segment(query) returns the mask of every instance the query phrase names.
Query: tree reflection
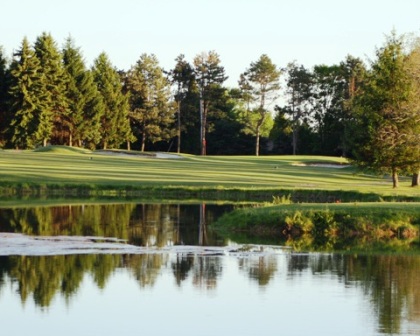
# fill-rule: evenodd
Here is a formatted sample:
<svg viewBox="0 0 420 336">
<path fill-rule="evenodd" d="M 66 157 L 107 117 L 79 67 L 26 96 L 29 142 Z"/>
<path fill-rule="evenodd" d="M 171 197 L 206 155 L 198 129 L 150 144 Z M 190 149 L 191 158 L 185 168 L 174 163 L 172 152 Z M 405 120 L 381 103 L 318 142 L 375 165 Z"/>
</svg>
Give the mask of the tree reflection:
<svg viewBox="0 0 420 336">
<path fill-rule="evenodd" d="M 163 264 L 165 264 L 168 258 L 168 255 L 158 254 L 143 254 L 141 255 L 129 255 L 125 256 L 124 260 L 124 264 L 126 268 L 130 270 L 131 273 L 142 288 L 143 287 L 149 286 L 153 287 L 159 275 Z"/>
<path fill-rule="evenodd" d="M 251 279 L 256 280 L 259 286 L 266 286 L 274 276 L 277 270 L 277 260 L 276 256 L 263 256 L 256 258 L 243 258 L 239 260 L 239 265 L 240 269 L 244 271 L 248 274 Z"/>
<path fill-rule="evenodd" d="M 344 285 L 361 287 L 365 295 L 368 296 L 378 319 L 379 331 L 386 334 L 400 334 L 402 318 L 406 316 L 409 320 L 417 322 L 420 314 L 420 289 L 418 285 L 420 281 L 420 256 L 370 255 L 358 255 L 318 254 L 316 255 L 297 255 L 290 259 L 288 266 L 289 276 L 294 277 L 308 269 L 315 274 L 323 274 L 327 273 L 336 275 L 339 281 L 343 281 Z"/>
<path fill-rule="evenodd" d="M 221 257 L 205 256 L 196 256 L 193 266 L 193 283 L 195 287 L 203 289 L 215 289 L 217 285 L 217 278 L 221 275 L 222 271 Z"/>
<path fill-rule="evenodd" d="M 188 254 L 186 255 L 182 254 L 178 254 L 177 253 L 175 262 L 172 262 L 171 266 L 172 268 L 173 274 L 175 278 L 176 284 L 180 287 L 181 283 L 187 279 L 188 275 L 194 264 L 194 256 Z"/>
<path fill-rule="evenodd" d="M 205 204 L 189 205 L 155 204 L 128 204 L 97 204 L 5 209 L 0 209 L 0 223 L 2 223 L 1 231 L 20 233 L 31 235 L 50 235 L 95 236 L 115 237 L 126 240 L 131 244 L 142 246 L 153 246 L 160 247 L 180 244 L 197 245 L 217 245 L 214 233 L 209 234 L 206 226 L 223 213 L 227 207 L 207 206 Z"/>
<path fill-rule="evenodd" d="M 82 282 L 84 277 L 88 272 L 92 274 L 96 284 L 100 288 L 104 288 L 107 280 L 110 276 L 118 263 L 118 256 L 112 255 L 70 255 L 68 256 L 54 256 L 32 257 L 27 256 L 17 257 L 4 257 L 0 259 L 0 268 L 3 274 L 7 274 L 17 286 L 17 290 L 23 304 L 27 301 L 29 297 L 32 297 L 36 305 L 43 307 L 48 307 L 56 294 L 61 293 L 67 300 L 76 293 Z"/>
</svg>

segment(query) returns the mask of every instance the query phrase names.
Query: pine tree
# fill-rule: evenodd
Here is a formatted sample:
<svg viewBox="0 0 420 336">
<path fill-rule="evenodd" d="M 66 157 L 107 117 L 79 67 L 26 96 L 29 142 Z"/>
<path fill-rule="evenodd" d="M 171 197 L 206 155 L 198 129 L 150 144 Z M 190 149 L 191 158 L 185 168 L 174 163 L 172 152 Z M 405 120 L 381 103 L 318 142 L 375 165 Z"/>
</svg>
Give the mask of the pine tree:
<svg viewBox="0 0 420 336">
<path fill-rule="evenodd" d="M 70 127 L 68 103 L 66 95 L 66 90 L 67 80 L 62 61 L 62 56 L 57 47 L 51 35 L 44 32 L 36 39 L 34 47 L 36 55 L 40 61 L 41 67 L 41 71 L 43 75 L 43 87 L 45 99 L 43 103 L 45 107 L 40 118 L 41 122 L 39 131 L 44 139 L 44 147 L 49 139 L 53 138 L 53 142 L 59 144 L 69 144 Z"/>
<path fill-rule="evenodd" d="M 227 78 L 224 67 L 220 65 L 221 62 L 218 54 L 213 51 L 209 51 L 211 52 L 198 54 L 194 59 L 194 68 L 195 78 L 199 89 L 200 97 L 200 133 L 201 155 L 206 155 L 206 134 L 208 130 L 208 116 L 211 109 L 211 104 L 224 94 L 224 90 L 221 86 L 222 84 Z"/>
<path fill-rule="evenodd" d="M 133 65 L 127 76 L 127 87 L 130 94 L 130 118 L 134 128 L 138 130 L 141 135 L 141 151 L 145 150 L 146 141 L 150 141 L 153 143 L 157 141 L 169 139 L 172 135 L 171 131 L 175 112 L 174 105 L 170 103 L 170 84 L 168 80 L 164 75 L 163 69 L 159 65 L 158 61 L 155 55 L 142 54 L 134 67 Z"/>
<path fill-rule="evenodd" d="M 130 127 L 129 116 L 129 106 L 128 97 L 122 91 L 122 86 L 121 79 L 118 73 L 112 65 L 108 57 L 105 53 L 101 53 L 95 61 L 92 70 L 95 82 L 102 97 L 104 105 L 104 112 L 101 118 L 101 144 L 103 149 L 112 148 L 118 148 L 123 142 L 127 142 L 128 146 L 130 142 L 135 140 Z"/>
<path fill-rule="evenodd" d="M 267 106 L 277 98 L 277 93 L 280 88 L 279 80 L 281 72 L 272 62 L 270 58 L 266 55 L 262 55 L 257 62 L 252 62 L 249 68 L 241 76 L 239 84 L 243 92 L 248 97 L 249 101 L 246 120 L 248 124 L 248 129 L 253 132 L 256 138 L 255 151 L 256 156 L 259 156 L 260 144 L 260 137 L 264 127 L 268 114 Z M 255 107 L 251 109 L 251 108 L 255 103 Z"/>
<path fill-rule="evenodd" d="M 8 74 L 7 61 L 2 47 L 0 45 L 0 147 L 4 146 L 7 140 L 6 137 L 7 128 L 10 122 L 10 117 L 7 111 L 7 107 L 6 102 L 8 85 L 7 80 Z"/>
<path fill-rule="evenodd" d="M 42 88 L 43 76 L 39 60 L 30 46 L 28 41 L 25 37 L 22 42 L 21 47 L 15 54 L 10 67 L 10 82 L 8 96 L 9 108 L 12 116 L 11 125 L 11 142 L 17 148 L 33 148 L 40 144 L 44 138 L 40 126 L 42 115 L 44 108 L 43 102 L 45 101 Z"/>
<path fill-rule="evenodd" d="M 384 47 L 378 49 L 376 54 L 377 58 L 373 63 L 371 72 L 361 94 L 357 97 L 356 104 L 358 108 L 358 116 L 355 135 L 357 145 L 355 149 L 356 161 L 359 165 L 381 172 L 391 173 L 394 188 L 398 187 L 399 180 L 397 175 L 419 165 L 419 145 L 420 141 L 418 131 L 419 119 L 419 91 L 412 70 L 408 65 L 410 64 L 408 55 L 406 54 L 404 40 L 393 33 L 387 39 Z"/>
<path fill-rule="evenodd" d="M 170 73 L 172 83 L 175 87 L 175 100 L 177 107 L 177 152 L 180 153 L 181 151 L 181 144 L 182 130 L 185 129 L 183 121 L 186 118 L 182 112 L 183 108 L 183 102 L 187 99 L 191 86 L 191 84 L 194 80 L 194 73 L 191 65 L 185 60 L 185 56 L 182 54 L 175 58 L 176 64 L 174 68 Z"/>
<path fill-rule="evenodd" d="M 88 147 L 93 148 L 100 142 L 100 133 L 101 123 L 100 122 L 104 108 L 103 102 L 93 78 L 92 73 L 86 67 L 80 49 L 75 47 L 74 42 L 71 38 L 68 38 L 63 49 L 63 62 L 67 77 L 67 92 L 66 94 L 69 106 L 68 122 L 69 136 L 69 145 L 72 146 L 75 142 L 80 148 L 83 144 Z"/>
</svg>

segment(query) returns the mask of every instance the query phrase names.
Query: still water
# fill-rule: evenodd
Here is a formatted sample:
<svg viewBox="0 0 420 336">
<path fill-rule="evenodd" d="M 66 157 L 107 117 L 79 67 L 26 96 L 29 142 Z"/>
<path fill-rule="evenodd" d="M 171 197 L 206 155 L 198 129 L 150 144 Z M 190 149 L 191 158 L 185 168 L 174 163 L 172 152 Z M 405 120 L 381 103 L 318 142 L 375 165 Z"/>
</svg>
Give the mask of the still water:
<svg viewBox="0 0 420 336">
<path fill-rule="evenodd" d="M 0 314 L 2 335 L 169 335 L 420 335 L 420 258 L 418 254 L 406 255 L 375 254 L 363 255 L 331 253 L 296 253 L 288 249 L 271 254 L 243 253 L 208 255 L 198 253 L 172 252 L 148 254 L 104 254 L 37 256 L 0 256 Z M 146 246 L 200 245 L 219 246 L 233 243 L 217 236 L 208 229 L 213 221 L 225 211 L 230 211 L 230 206 L 124 204 L 76 205 L 61 207 L 0 209 L 0 231 L 50 236 L 59 235 L 82 235 L 124 238 L 132 244 Z"/>
</svg>

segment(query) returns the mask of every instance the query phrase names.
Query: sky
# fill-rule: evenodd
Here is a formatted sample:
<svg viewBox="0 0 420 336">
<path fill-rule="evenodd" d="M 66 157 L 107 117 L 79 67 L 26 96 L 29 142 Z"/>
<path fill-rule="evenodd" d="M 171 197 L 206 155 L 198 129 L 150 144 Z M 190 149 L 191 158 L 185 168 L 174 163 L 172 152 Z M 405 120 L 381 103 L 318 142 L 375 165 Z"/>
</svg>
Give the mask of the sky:
<svg viewBox="0 0 420 336">
<path fill-rule="evenodd" d="M 9 58 L 14 49 L 18 49 L 25 35 L 32 44 L 43 31 L 51 34 L 61 49 L 67 36 L 72 36 L 76 44 L 81 50 L 88 66 L 92 65 L 95 58 L 102 52 L 106 52 L 115 67 L 127 71 L 143 53 L 156 55 L 162 67 L 166 70 L 173 68 L 176 56 L 183 54 L 190 63 L 196 55 L 204 51 L 214 50 L 218 53 L 228 76 L 227 85 L 233 87 L 242 73 L 263 54 L 267 54 L 278 67 L 284 67 L 290 62 L 294 61 L 308 68 L 318 64 L 332 65 L 341 62 L 348 55 L 359 57 L 366 61 L 373 58 L 375 50 L 382 45 L 393 29 L 399 34 L 414 34 L 420 37 L 420 0 L 354 0 L 350 1 L 330 0 L 109 0 L 15 0 L 1 3 L 2 17 L 0 21 L 0 44 Z"/>
</svg>

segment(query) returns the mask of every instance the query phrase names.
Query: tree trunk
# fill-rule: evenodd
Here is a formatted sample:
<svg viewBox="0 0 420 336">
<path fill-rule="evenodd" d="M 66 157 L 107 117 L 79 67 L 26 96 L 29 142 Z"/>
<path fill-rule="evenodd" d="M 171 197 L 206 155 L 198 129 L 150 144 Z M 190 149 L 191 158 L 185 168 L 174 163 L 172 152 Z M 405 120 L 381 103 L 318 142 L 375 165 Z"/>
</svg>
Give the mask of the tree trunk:
<svg viewBox="0 0 420 336">
<path fill-rule="evenodd" d="M 207 113 L 208 107 L 206 106 L 205 105 L 203 101 L 200 101 L 201 117 L 201 129 L 200 133 L 201 137 L 200 142 L 201 140 L 201 155 L 205 156 L 206 154 L 206 129 L 207 117 Z"/>
<path fill-rule="evenodd" d="M 43 147 L 46 147 L 47 145 L 47 140 L 45 137 L 43 140 Z"/>
<path fill-rule="evenodd" d="M 420 171 L 416 173 L 413 173 L 412 180 L 412 185 L 410 186 L 414 187 L 419 186 L 420 178 Z"/>
<path fill-rule="evenodd" d="M 127 150 L 130 151 L 131 151 L 131 143 L 128 139 L 127 141 Z"/>
<path fill-rule="evenodd" d="M 395 168 L 392 168 L 392 174 L 393 188 L 398 188 L 399 184 L 398 174 Z"/>
<path fill-rule="evenodd" d="M 292 140 L 293 154 L 294 155 L 296 155 L 297 149 L 297 129 L 295 125 L 293 128 Z"/>
<path fill-rule="evenodd" d="M 142 152 L 146 151 L 145 150 L 145 147 L 146 137 L 144 133 L 142 135 L 141 151 Z"/>
<path fill-rule="evenodd" d="M 179 100 L 178 105 L 178 121 L 177 138 L 177 153 L 180 153 L 181 151 L 181 103 Z"/>
<path fill-rule="evenodd" d="M 256 133 L 256 140 L 255 155 L 258 156 L 259 156 L 260 140 L 260 133 L 259 128 Z"/>
<path fill-rule="evenodd" d="M 69 146 L 72 147 L 73 145 L 73 138 L 71 132 L 69 135 Z"/>
</svg>

